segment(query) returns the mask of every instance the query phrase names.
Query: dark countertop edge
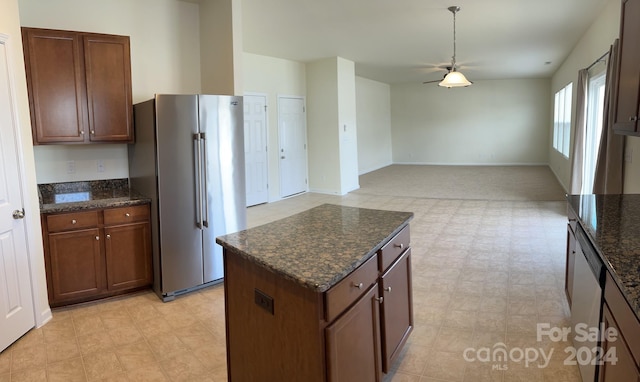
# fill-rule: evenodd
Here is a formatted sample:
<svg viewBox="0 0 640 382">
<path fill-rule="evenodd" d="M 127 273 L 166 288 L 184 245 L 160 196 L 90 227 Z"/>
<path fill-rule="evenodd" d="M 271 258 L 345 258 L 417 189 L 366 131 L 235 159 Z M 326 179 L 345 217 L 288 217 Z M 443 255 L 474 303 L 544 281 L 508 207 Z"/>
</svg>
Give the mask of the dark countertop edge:
<svg viewBox="0 0 640 382">
<path fill-rule="evenodd" d="M 82 202 L 75 202 L 51 204 L 44 204 L 40 206 L 40 213 L 43 214 L 65 212 L 70 212 L 102 208 L 121 207 L 146 204 L 151 202 L 151 198 L 140 195 L 141 196 L 116 198 L 111 198 Z"/>
<path fill-rule="evenodd" d="M 318 284 L 312 283 L 302 280 L 297 276 L 278 268 L 273 267 L 268 264 L 261 261 L 241 250 L 217 238 L 216 242 L 233 253 L 278 275 L 282 276 L 286 279 L 292 281 L 301 286 L 312 290 L 318 293 L 325 292 L 340 281 L 359 266 L 369 259 L 386 243 L 403 229 L 413 218 L 413 213 L 411 216 L 403 222 L 390 234 L 367 253 L 358 260 L 354 262 L 331 280 L 323 284 Z"/>
<path fill-rule="evenodd" d="M 622 294 L 626 302 L 635 314 L 637 319 L 640 321 L 640 301 L 633 303 L 629 297 L 629 293 L 627 288 L 622 281 L 622 279 L 608 259 L 606 255 L 601 252 L 600 246 L 596 245 L 597 241 L 593 234 L 592 229 L 585 224 L 581 219 L 579 211 L 576 211 L 569 198 L 572 197 L 580 197 L 580 195 L 567 195 L 568 206 L 571 208 L 578 218 L 577 222 L 586 234 L 595 250 L 605 266 L 607 270 L 611 275 L 613 280 Z"/>
</svg>

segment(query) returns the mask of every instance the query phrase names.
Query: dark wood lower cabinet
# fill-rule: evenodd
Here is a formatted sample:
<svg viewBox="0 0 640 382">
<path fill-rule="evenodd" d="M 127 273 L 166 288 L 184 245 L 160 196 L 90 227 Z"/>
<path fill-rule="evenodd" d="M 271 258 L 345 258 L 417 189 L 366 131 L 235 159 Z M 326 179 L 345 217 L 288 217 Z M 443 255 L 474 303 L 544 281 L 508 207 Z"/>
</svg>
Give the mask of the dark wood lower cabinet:
<svg viewBox="0 0 640 382">
<path fill-rule="evenodd" d="M 69 232 L 53 233 L 49 235 L 50 273 L 50 300 L 55 301 L 73 300 L 89 297 L 98 293 L 104 289 L 105 283 L 103 258 L 101 248 L 99 229 L 95 228 Z"/>
<path fill-rule="evenodd" d="M 604 358 L 599 370 L 598 382 L 616 382 L 620 381 L 631 382 L 640 382 L 640 323 L 636 315 L 629 305 L 610 273 L 606 273 L 605 282 L 603 312 L 603 324 L 606 331 L 601 345 Z M 608 335 L 612 331 L 612 338 Z"/>
<path fill-rule="evenodd" d="M 55 307 L 102 298 L 150 286 L 153 281 L 151 258 L 151 245 L 149 204 L 107 209 L 42 215 L 42 220 L 46 271 L 50 307 Z"/>
<path fill-rule="evenodd" d="M 360 300 L 330 326 L 326 330 L 327 366 L 328 381 L 333 382 L 342 381 L 346 382 L 357 381 L 380 381 L 381 362 L 380 356 L 379 306 L 378 285 L 376 282 Z"/>
<path fill-rule="evenodd" d="M 413 312 L 411 282 L 411 250 L 409 247 L 381 277 L 380 288 L 380 294 L 383 298 L 381 313 L 381 329 L 383 341 L 382 352 L 382 368 L 385 373 L 389 372 L 393 363 L 399 354 L 413 328 Z"/>
<path fill-rule="evenodd" d="M 619 382 L 623 381 L 632 382 L 640 382 L 640 372 L 632 355 L 627 342 L 620 334 L 620 329 L 606 303 L 603 309 L 603 322 L 605 329 L 613 328 L 618 334 L 615 341 L 603 341 L 601 346 L 603 355 L 611 354 L 615 356 L 615 361 L 605 358 L 600 366 L 599 378 L 599 382 Z M 631 333 L 637 337 L 638 333 Z"/>
<path fill-rule="evenodd" d="M 147 222 L 133 224 L 105 227 L 105 243 L 107 278 L 107 286 L 109 290 L 120 290 L 148 286 L 152 281 L 152 270 L 150 258 L 151 256 L 151 241 L 150 224 Z"/>
</svg>

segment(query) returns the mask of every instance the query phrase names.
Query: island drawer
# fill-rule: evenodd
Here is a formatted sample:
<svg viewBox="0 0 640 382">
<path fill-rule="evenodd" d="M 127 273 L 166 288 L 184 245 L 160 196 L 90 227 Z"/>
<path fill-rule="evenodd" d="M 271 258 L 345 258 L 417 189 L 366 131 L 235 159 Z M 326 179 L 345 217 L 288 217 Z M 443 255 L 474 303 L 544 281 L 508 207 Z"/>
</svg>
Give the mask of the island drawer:
<svg viewBox="0 0 640 382">
<path fill-rule="evenodd" d="M 378 263 L 377 256 L 375 253 L 371 258 L 331 288 L 325 294 L 325 307 L 326 305 L 325 316 L 327 322 L 331 322 L 344 311 L 362 295 L 377 281 L 378 275 Z"/>
<path fill-rule="evenodd" d="M 56 232 L 74 230 L 97 227 L 99 220 L 99 211 L 87 211 L 83 212 L 78 212 L 50 215 L 46 216 L 48 232 Z"/>
<path fill-rule="evenodd" d="M 121 207 L 106 209 L 104 211 L 104 225 L 124 224 L 140 221 L 145 221 L 149 219 L 149 205 L 136 205 L 134 206 Z"/>
<path fill-rule="evenodd" d="M 380 271 L 383 272 L 401 255 L 410 244 L 410 232 L 408 224 L 386 244 L 380 249 L 379 254 Z"/>
</svg>

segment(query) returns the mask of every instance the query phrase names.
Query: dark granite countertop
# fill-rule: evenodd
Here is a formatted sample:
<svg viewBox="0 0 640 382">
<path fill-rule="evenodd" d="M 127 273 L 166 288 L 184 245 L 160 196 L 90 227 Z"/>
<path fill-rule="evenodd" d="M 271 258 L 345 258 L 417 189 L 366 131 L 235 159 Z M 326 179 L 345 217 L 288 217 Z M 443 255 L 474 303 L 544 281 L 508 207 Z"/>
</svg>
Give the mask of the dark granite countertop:
<svg viewBox="0 0 640 382">
<path fill-rule="evenodd" d="M 567 198 L 570 206 L 579 218 L 579 222 L 593 243 L 608 270 L 640 320 L 640 195 L 635 194 L 613 195 L 590 195 L 569 195 Z"/>
<path fill-rule="evenodd" d="M 322 293 L 327 290 L 368 259 L 413 218 L 413 213 L 368 209 L 328 204 L 324 204 L 292 216 L 257 227 L 218 237 L 215 241 L 230 251 L 301 285 Z"/>
<path fill-rule="evenodd" d="M 88 209 L 118 207 L 150 203 L 150 199 L 134 190 L 130 189 L 128 179 L 113 179 L 105 180 L 73 182 L 44 184 L 38 184 L 41 213 L 70 212 Z"/>
</svg>

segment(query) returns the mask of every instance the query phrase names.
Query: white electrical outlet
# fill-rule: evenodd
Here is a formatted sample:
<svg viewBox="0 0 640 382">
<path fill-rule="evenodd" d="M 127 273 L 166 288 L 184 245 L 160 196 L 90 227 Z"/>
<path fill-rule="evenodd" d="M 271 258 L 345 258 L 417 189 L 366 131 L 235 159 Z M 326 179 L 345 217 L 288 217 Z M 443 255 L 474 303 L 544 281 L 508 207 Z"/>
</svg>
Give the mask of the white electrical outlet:
<svg viewBox="0 0 640 382">
<path fill-rule="evenodd" d="M 70 174 L 74 174 L 76 171 L 76 166 L 75 161 L 70 160 L 72 161 L 67 161 L 67 173 Z"/>
<path fill-rule="evenodd" d="M 105 172 L 105 165 L 104 160 L 97 160 L 97 172 L 101 173 Z"/>
</svg>

